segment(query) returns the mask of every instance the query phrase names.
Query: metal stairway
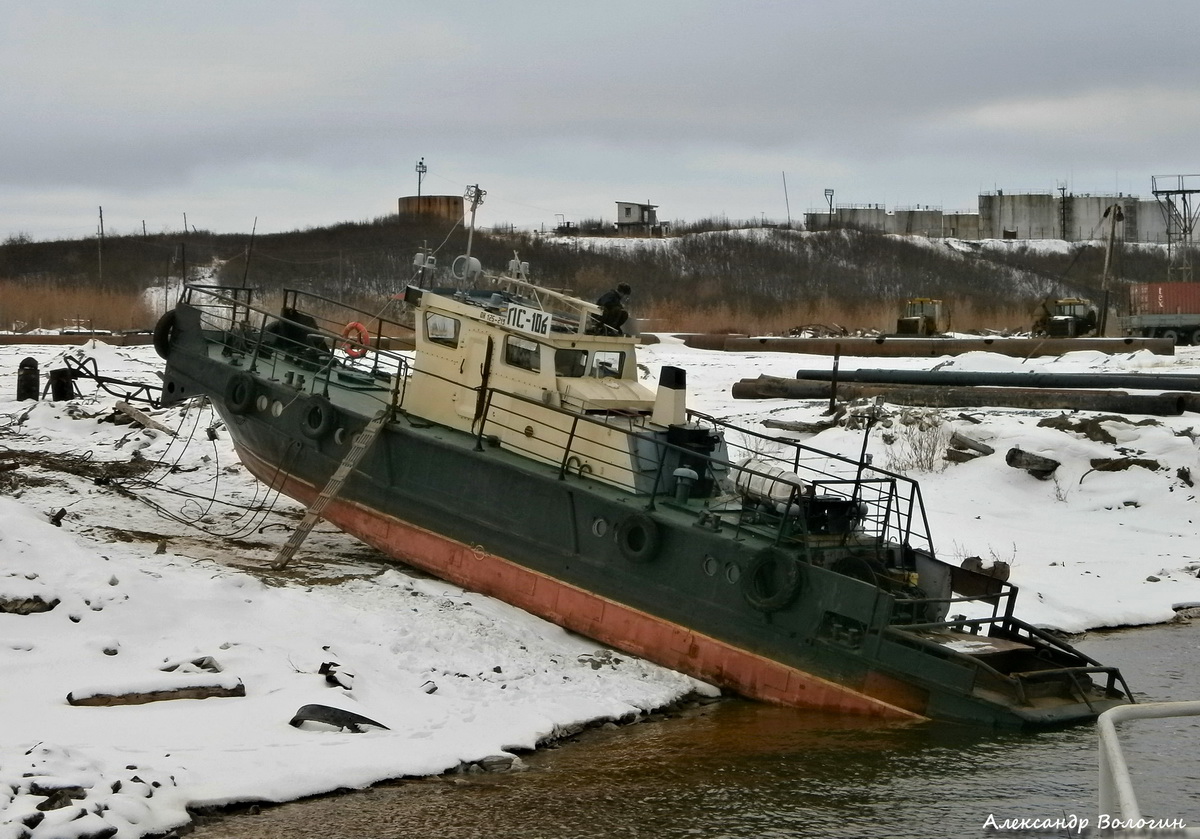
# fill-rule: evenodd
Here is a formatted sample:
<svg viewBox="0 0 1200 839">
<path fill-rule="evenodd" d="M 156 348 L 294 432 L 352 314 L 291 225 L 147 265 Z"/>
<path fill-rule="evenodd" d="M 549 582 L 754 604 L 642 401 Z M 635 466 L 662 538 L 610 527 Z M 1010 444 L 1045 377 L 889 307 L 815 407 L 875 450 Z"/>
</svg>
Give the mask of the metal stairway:
<svg viewBox="0 0 1200 839">
<path fill-rule="evenodd" d="M 284 569 L 318 521 L 331 500 L 338 495 L 348 476 L 355 468 L 387 422 L 390 415 L 389 409 L 379 412 L 355 439 L 344 459 L 332 475 L 322 491 L 308 508 L 302 521 L 279 552 L 272 565 L 273 569 L 280 570 Z"/>
</svg>

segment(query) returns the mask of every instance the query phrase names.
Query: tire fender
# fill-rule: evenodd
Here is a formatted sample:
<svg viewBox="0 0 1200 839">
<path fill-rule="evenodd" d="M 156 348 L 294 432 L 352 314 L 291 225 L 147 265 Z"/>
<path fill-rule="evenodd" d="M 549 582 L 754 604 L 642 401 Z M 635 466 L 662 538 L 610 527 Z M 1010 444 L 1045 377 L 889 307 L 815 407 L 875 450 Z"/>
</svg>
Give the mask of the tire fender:
<svg viewBox="0 0 1200 839">
<path fill-rule="evenodd" d="M 227 383 L 224 394 L 225 404 L 231 414 L 238 415 L 243 415 L 249 412 L 255 404 L 257 391 L 255 379 L 248 373 L 240 372 L 232 376 Z"/>
<path fill-rule="evenodd" d="M 176 314 L 175 310 L 169 310 L 161 316 L 154 327 L 152 342 L 157 354 L 164 359 L 168 358 L 176 324 Z"/>
<path fill-rule="evenodd" d="M 333 429 L 337 420 L 337 412 L 327 398 L 317 395 L 309 399 L 307 408 L 301 418 L 300 429 L 303 435 L 312 440 L 319 440 L 327 436 Z"/>
<path fill-rule="evenodd" d="M 762 612 L 773 612 L 785 608 L 795 599 L 801 589 L 801 573 L 796 559 L 781 548 L 773 546 L 762 549 L 752 559 L 741 581 L 743 597 L 750 606 Z"/>
<path fill-rule="evenodd" d="M 648 562 L 654 559 L 659 550 L 661 538 L 660 528 L 655 520 L 645 513 L 633 513 L 621 521 L 616 528 L 615 537 L 620 552 L 629 562 L 641 563 Z"/>
</svg>

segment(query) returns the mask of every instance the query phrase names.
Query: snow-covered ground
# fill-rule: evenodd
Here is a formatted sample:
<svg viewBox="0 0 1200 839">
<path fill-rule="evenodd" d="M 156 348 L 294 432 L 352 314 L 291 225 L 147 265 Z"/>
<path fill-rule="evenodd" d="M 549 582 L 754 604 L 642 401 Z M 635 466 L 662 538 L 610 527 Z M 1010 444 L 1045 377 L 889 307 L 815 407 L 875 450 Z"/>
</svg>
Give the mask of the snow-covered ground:
<svg viewBox="0 0 1200 839">
<path fill-rule="evenodd" d="M 612 652 L 502 604 L 381 562 L 374 553 L 325 525 L 317 528 L 285 574 L 270 572 L 269 563 L 302 512 L 288 499 L 270 497 L 237 463 L 224 428 L 206 406 L 152 412 L 172 433 L 110 422 L 117 397 L 83 385 L 85 397 L 63 403 L 15 401 L 17 363 L 29 355 L 46 371 L 62 365 L 62 347 L 0 346 L 0 455 L 19 468 L 0 473 L 0 599 L 9 610 L 55 603 L 50 611 L 0 614 L 0 733 L 0 837 L 84 837 L 114 826 L 120 838 L 164 831 L 188 821 L 187 807 L 254 799 L 283 800 L 403 775 L 432 774 L 534 746 L 545 738 L 602 719 L 625 719 L 709 688 L 682 675 Z M 956 428 L 997 449 L 993 455 L 918 476 L 936 543 L 947 560 L 976 556 L 1010 561 L 1022 618 L 1068 631 L 1170 620 L 1178 604 L 1200 602 L 1196 482 L 1200 477 L 1196 416 L 1109 419 L 1089 431 L 1038 426 L 1059 411 L 989 410 L 932 412 L 943 435 Z M 669 336 L 641 352 L 652 379 L 664 363 L 687 368 L 693 408 L 752 427 L 764 420 L 819 420 L 825 404 L 778 400 L 734 401 L 729 388 L 738 379 L 829 365 L 830 359 L 781 353 L 729 354 L 690 349 Z M 887 360 L 921 370 L 940 363 L 961 370 L 1140 371 L 1200 373 L 1200 350 L 1183 348 L 1176 356 L 1079 354 L 1025 361 L 982 352 L 952 359 Z M 161 364 L 151 348 L 83 347 L 104 375 L 153 383 Z M 245 696 L 110 706 L 78 704 L 96 696 L 183 688 L 244 691 Z M 871 432 L 867 451 L 884 467 L 904 461 L 905 423 L 918 409 L 891 409 L 892 419 Z M 308 703 L 334 706 L 380 723 L 358 734 L 291 720 Z M 1054 480 L 1043 481 L 1005 465 L 1004 452 L 1014 446 L 1062 461 Z M 863 432 L 837 427 L 806 438 L 815 447 L 857 456 Z M 1158 464 L 1095 472 L 1091 459 L 1125 456 Z M 843 359 L 842 366 L 881 366 L 879 359 Z M 36 809 L 57 788 L 53 809 Z"/>
</svg>

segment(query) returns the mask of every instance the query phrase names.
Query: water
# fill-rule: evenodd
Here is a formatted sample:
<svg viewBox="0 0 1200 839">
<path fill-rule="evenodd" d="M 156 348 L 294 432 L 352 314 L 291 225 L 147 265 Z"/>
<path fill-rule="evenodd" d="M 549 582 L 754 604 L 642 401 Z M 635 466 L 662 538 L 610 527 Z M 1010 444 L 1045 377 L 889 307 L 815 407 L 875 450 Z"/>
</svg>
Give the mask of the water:
<svg viewBox="0 0 1200 839">
<path fill-rule="evenodd" d="M 986 819 L 1082 817 L 1096 821 L 1097 743 L 1093 726 L 1030 734 L 995 733 L 948 725 L 881 726 L 843 717 L 811 714 L 741 701 L 727 701 L 686 712 L 667 720 L 585 733 L 571 742 L 524 757 L 528 771 L 491 775 L 470 775 L 386 784 L 368 791 L 318 798 L 248 814 L 236 814 L 196 827 L 193 839 L 298 839 L 302 837 L 373 837 L 571 839 L 578 837 L 813 837 L 946 839 L 987 835 Z M 1146 721 L 1122 729 L 1144 814 L 1200 824 L 1200 722 Z M 1183 624 L 1090 636 L 1078 646 L 1094 658 L 1120 666 L 1139 698 L 1164 701 L 1200 698 L 1200 625 Z M 1062 830 L 1037 835 L 1066 836 Z"/>
</svg>

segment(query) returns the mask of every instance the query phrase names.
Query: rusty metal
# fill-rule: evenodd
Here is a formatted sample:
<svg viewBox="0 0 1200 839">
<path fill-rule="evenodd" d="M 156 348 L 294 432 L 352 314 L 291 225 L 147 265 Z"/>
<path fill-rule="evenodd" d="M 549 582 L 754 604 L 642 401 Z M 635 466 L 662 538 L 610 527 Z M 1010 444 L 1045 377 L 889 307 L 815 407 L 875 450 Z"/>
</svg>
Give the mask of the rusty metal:
<svg viewBox="0 0 1200 839">
<path fill-rule="evenodd" d="M 694 348 L 735 352 L 786 352 L 833 356 L 837 344 L 843 356 L 874 357 L 931 357 L 952 356 L 982 351 L 1023 358 L 1054 356 L 1076 351 L 1091 350 L 1109 353 L 1127 353 L 1145 349 L 1157 355 L 1174 355 L 1174 342 L 1168 339 L 1154 338 L 1015 338 L 993 337 L 969 338 L 898 338 L 892 337 L 836 338 L 749 337 L 737 335 L 705 335 L 683 335 L 684 344 Z"/>
</svg>

